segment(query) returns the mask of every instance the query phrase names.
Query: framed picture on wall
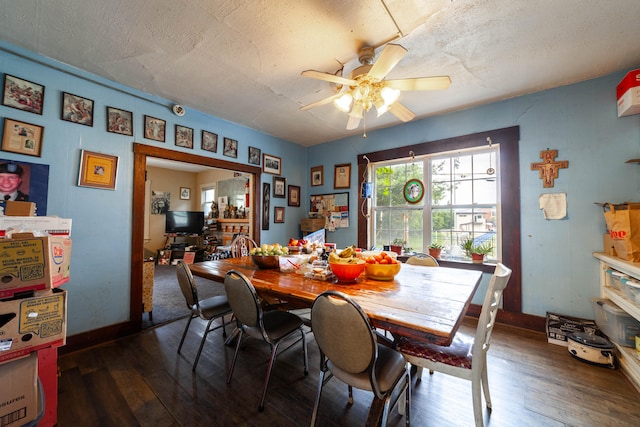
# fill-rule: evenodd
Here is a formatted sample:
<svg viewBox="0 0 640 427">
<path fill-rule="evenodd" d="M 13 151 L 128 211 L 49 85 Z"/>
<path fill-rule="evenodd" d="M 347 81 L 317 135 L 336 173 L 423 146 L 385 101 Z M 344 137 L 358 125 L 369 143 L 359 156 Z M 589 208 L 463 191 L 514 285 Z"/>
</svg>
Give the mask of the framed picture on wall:
<svg viewBox="0 0 640 427">
<path fill-rule="evenodd" d="M 14 120 L 5 117 L 4 122 L 4 129 L 1 149 L 3 151 L 39 157 L 41 156 L 44 127 Z"/>
<path fill-rule="evenodd" d="M 274 207 L 274 223 L 284 223 L 285 221 L 285 207 Z"/>
<path fill-rule="evenodd" d="M 273 156 L 268 154 L 263 154 L 263 172 L 277 175 L 281 175 L 282 166 L 282 162 L 280 157 Z"/>
<path fill-rule="evenodd" d="M 300 205 L 300 186 L 296 186 L 290 185 L 288 187 L 288 206 L 299 207 Z"/>
<path fill-rule="evenodd" d="M 278 198 L 285 198 L 286 196 L 286 179 L 282 177 L 273 177 L 273 197 Z"/>
<path fill-rule="evenodd" d="M 224 137 L 223 155 L 234 158 L 237 158 L 238 141 L 228 138 Z"/>
<path fill-rule="evenodd" d="M 202 130 L 201 141 L 201 148 L 206 151 L 217 152 L 218 135 L 214 133 L 204 130 Z"/>
<path fill-rule="evenodd" d="M 249 147 L 249 155 L 248 160 L 249 164 L 258 165 L 260 165 L 261 159 L 261 150 L 257 148 L 253 147 Z"/>
<path fill-rule="evenodd" d="M 269 230 L 270 214 L 270 199 L 271 185 L 268 183 L 263 183 L 262 194 L 263 209 L 262 210 L 262 230 Z"/>
<path fill-rule="evenodd" d="M 78 182 L 78 186 L 98 188 L 102 189 L 115 190 L 116 184 L 118 157 L 116 156 L 99 153 L 86 150 L 81 150 L 81 161 Z"/>
<path fill-rule="evenodd" d="M 161 119 L 150 116 L 144 115 L 144 136 L 145 138 L 161 142 L 165 142 L 166 126 L 166 121 Z"/>
<path fill-rule="evenodd" d="M 320 186 L 324 184 L 324 179 L 323 166 L 315 166 L 317 167 L 312 167 L 310 171 L 310 178 L 311 186 Z"/>
<path fill-rule="evenodd" d="M 32 163 L 6 159 L 0 159 L 0 172 L 6 176 L 15 175 L 17 179 L 9 180 L 5 180 L 6 185 L 0 188 L 0 207 L 6 208 L 6 201 L 27 201 L 36 203 L 38 216 L 46 216 L 47 212 L 49 169 L 49 165 Z"/>
<path fill-rule="evenodd" d="M 106 108 L 107 112 L 107 130 L 108 132 L 131 136 L 133 135 L 133 117 L 132 112 L 111 107 L 107 106 Z"/>
<path fill-rule="evenodd" d="M 45 86 L 13 76 L 6 74 L 5 73 L 2 100 L 2 105 L 42 115 Z"/>
<path fill-rule="evenodd" d="M 183 200 L 190 200 L 190 188 L 186 187 L 180 187 L 180 199 Z"/>
<path fill-rule="evenodd" d="M 193 148 L 193 129 L 191 128 L 175 124 L 175 145 L 178 146 L 188 148 Z"/>
<path fill-rule="evenodd" d="M 88 126 L 93 126 L 93 114 L 94 102 L 93 100 L 69 93 L 63 92 L 62 95 L 62 106 L 61 119 L 67 121 Z"/>
<path fill-rule="evenodd" d="M 348 164 L 339 164 L 335 165 L 334 174 L 334 189 L 347 189 L 350 187 L 351 165 L 350 163 Z"/>
</svg>

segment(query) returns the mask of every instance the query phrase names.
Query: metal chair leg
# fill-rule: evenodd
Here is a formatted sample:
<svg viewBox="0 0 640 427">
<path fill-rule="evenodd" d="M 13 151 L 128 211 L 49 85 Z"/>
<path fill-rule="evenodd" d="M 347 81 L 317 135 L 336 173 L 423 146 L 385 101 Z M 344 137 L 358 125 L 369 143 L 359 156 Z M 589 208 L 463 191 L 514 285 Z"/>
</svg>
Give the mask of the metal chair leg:
<svg viewBox="0 0 640 427">
<path fill-rule="evenodd" d="M 259 412 L 264 412 L 264 403 L 266 396 L 268 386 L 273 365 L 275 361 L 278 345 L 279 347 L 279 341 L 278 343 L 272 344 L 272 350 L 270 359 L 268 364 L 266 376 L 264 382 L 263 391 L 261 401 L 258 407 Z"/>
<path fill-rule="evenodd" d="M 233 373 L 236 361 L 240 347 L 243 335 L 243 333 L 242 329 L 238 329 L 237 343 L 232 362 L 227 378 L 227 384 L 229 384 Z"/>
<path fill-rule="evenodd" d="M 194 363 L 191 370 L 195 372 L 204 344 L 208 335 L 208 334 L 211 330 L 210 328 L 211 324 L 215 318 L 211 318 L 213 319 L 210 319 L 203 334 L 199 348 Z"/>
<path fill-rule="evenodd" d="M 177 353 L 180 353 L 181 349 L 191 322 L 192 320 L 195 316 L 192 314 L 189 319 L 187 323 L 184 331 L 178 348 Z"/>
</svg>

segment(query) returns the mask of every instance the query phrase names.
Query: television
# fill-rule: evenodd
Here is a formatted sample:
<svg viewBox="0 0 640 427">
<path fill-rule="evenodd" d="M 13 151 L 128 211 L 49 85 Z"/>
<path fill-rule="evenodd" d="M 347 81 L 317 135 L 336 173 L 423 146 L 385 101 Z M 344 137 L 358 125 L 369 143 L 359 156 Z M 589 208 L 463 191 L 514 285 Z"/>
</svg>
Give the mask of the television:
<svg viewBox="0 0 640 427">
<path fill-rule="evenodd" d="M 200 211 L 166 211 L 165 232 L 167 234 L 195 234 L 200 235 L 203 233 L 204 221 L 204 212 Z"/>
</svg>

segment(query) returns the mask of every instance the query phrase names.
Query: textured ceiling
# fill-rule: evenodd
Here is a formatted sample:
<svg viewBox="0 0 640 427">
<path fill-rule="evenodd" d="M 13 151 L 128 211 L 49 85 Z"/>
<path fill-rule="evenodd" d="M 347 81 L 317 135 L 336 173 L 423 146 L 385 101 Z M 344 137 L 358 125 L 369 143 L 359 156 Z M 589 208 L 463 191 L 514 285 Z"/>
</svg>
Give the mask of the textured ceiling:
<svg viewBox="0 0 640 427">
<path fill-rule="evenodd" d="M 408 49 L 408 53 L 387 77 L 398 78 L 449 75 L 453 82 L 447 91 L 404 92 L 399 100 L 416 114 L 416 119 L 590 79 L 616 71 L 635 68 L 640 64 L 640 0 L 171 0 L 0 0 L 0 39 L 29 50 L 182 105 L 191 108 L 306 146 L 361 133 L 362 129 L 346 131 L 347 116 L 328 104 L 303 112 L 299 108 L 336 93 L 332 84 L 300 76 L 301 71 L 311 69 L 333 73 L 343 67 L 345 77 L 357 65 L 357 50 L 364 45 L 379 47 L 392 40 Z M 367 130 L 400 124 L 391 113 L 378 118 L 373 111 L 366 116 Z"/>
</svg>

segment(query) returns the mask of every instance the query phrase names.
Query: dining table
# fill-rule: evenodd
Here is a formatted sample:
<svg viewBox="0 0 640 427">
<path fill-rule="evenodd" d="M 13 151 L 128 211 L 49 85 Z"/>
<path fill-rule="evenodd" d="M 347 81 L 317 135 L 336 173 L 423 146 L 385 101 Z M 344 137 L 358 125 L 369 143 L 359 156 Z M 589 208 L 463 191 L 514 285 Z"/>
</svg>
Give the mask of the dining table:
<svg viewBox="0 0 640 427">
<path fill-rule="evenodd" d="M 391 280 L 373 280 L 364 272 L 352 282 L 340 282 L 335 277 L 329 280 L 319 280 L 294 272 L 280 272 L 278 268 L 263 269 L 254 264 L 251 256 L 206 261 L 192 264 L 190 268 L 193 275 L 222 283 L 229 271 L 235 270 L 247 276 L 259 295 L 285 301 L 287 307 L 302 308 L 311 307 L 317 296 L 328 290 L 338 290 L 348 295 L 358 303 L 368 316 L 374 327 L 390 332 L 393 338 L 388 344 L 393 345 L 393 341 L 403 337 L 424 341 L 446 346 L 450 344 L 461 323 L 482 278 L 482 271 L 444 267 L 429 267 L 402 263 L 399 273 Z M 379 425 L 383 403 L 373 400 L 366 425 Z"/>
</svg>

